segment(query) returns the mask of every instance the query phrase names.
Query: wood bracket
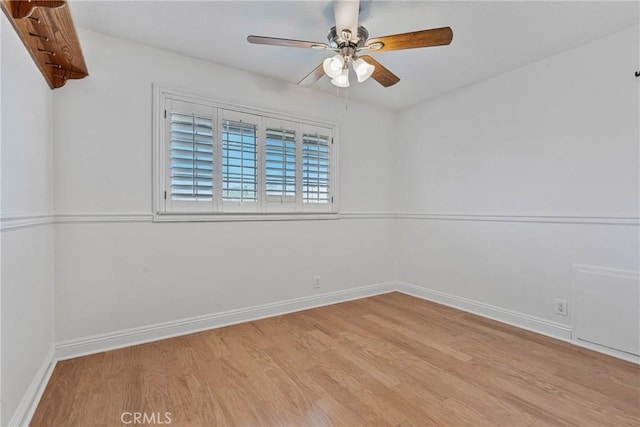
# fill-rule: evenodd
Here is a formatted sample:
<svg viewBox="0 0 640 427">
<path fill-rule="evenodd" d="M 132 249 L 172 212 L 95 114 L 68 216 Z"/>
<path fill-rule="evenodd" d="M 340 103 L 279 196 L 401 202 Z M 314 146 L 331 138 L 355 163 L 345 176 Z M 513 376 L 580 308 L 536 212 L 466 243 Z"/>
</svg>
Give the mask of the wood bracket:
<svg viewBox="0 0 640 427">
<path fill-rule="evenodd" d="M 0 0 L 0 6 L 16 31 L 49 85 L 53 89 L 61 87 L 70 79 L 80 79 L 89 75 L 81 48 L 66 0 Z"/>
<path fill-rule="evenodd" d="M 29 17 L 37 7 L 59 8 L 65 6 L 66 1 L 40 0 L 27 1 L 21 0 L 10 1 L 11 5 L 12 17 L 16 19 L 20 19 Z"/>
</svg>

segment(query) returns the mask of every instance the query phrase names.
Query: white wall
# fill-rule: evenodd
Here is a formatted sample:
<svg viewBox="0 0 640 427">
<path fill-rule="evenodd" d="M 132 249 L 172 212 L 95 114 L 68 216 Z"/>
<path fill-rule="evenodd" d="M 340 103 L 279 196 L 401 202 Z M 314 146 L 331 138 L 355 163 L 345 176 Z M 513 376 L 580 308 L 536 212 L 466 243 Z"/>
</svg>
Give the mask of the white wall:
<svg viewBox="0 0 640 427">
<path fill-rule="evenodd" d="M 54 326 L 53 257 L 53 226 L 50 222 L 53 207 L 52 140 L 52 96 L 49 88 L 3 13 L 2 18 L 1 66 L 2 157 L 1 170 L 1 214 L 2 219 L 0 292 L 1 296 L 1 359 L 2 425 L 6 425 L 12 417 L 39 369 L 45 362 L 53 341 Z M 14 227 L 21 222 L 25 227 Z"/>
<path fill-rule="evenodd" d="M 364 218 L 308 221 L 185 223 L 124 222 L 127 214 L 151 214 L 151 84 L 157 82 L 207 95 L 223 101 L 338 123 L 339 135 L 339 192 L 342 212 L 389 212 L 393 206 L 393 147 L 389 143 L 394 113 L 352 101 L 346 113 L 343 99 L 209 63 L 87 31 L 79 31 L 91 75 L 78 84 L 70 84 L 54 96 L 55 125 L 55 211 L 72 223 L 56 224 L 56 340 L 68 340 L 161 322 L 395 280 L 395 254 L 391 244 L 393 219 Z M 313 276 L 321 276 L 321 290 L 312 290 Z"/>
<path fill-rule="evenodd" d="M 638 271 L 638 226 L 619 224 L 638 217 L 638 112 L 637 83 L 633 73 L 637 63 L 637 28 L 616 34 L 444 96 L 397 114 L 352 101 L 346 114 L 343 99 L 84 30 L 80 34 L 92 74 L 80 83 L 55 94 L 55 210 L 67 223 L 56 225 L 56 340 L 70 340 L 117 330 L 398 279 L 415 285 L 571 327 L 572 318 L 555 315 L 555 298 L 570 299 L 574 263 Z M 336 122 L 340 131 L 340 195 L 342 212 L 399 212 L 402 220 L 354 218 L 335 221 L 155 224 L 134 215 L 151 213 L 151 82 L 198 91 L 221 100 Z M 322 290 L 311 290 L 312 276 L 322 276 Z M 282 253 L 298 268 L 286 271 Z M 225 249 L 211 247 L 211 241 L 224 241 Z M 402 134 L 391 133 L 398 118 Z M 316 241 L 308 251 L 301 250 L 311 238 Z M 436 221 L 432 214 L 446 214 Z M 249 258 L 250 267 L 240 265 Z"/>
<path fill-rule="evenodd" d="M 400 113 L 403 134 L 399 147 L 397 184 L 404 190 L 397 195 L 399 212 L 405 213 L 399 223 L 399 278 L 404 282 L 550 321 L 571 326 L 572 318 L 555 315 L 555 298 L 568 299 L 570 315 L 573 264 L 582 264 L 639 271 L 638 225 L 620 225 L 639 216 L 639 124 L 638 79 L 633 76 L 639 62 L 639 29 L 635 27 L 449 94 Z"/>
</svg>

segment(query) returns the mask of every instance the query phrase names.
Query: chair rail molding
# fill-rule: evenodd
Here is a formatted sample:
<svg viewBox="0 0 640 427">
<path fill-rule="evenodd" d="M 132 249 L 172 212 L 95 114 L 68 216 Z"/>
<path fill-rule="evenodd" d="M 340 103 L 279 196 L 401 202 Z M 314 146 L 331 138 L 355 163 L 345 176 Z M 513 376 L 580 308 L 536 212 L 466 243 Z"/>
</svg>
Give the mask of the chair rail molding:
<svg viewBox="0 0 640 427">
<path fill-rule="evenodd" d="M 518 215 L 496 214 L 476 214 L 413 212 L 397 212 L 396 218 L 403 219 L 441 221 L 477 221 L 500 222 L 516 222 L 565 224 L 584 224 L 607 225 L 640 225 L 640 217 L 636 216 L 607 216 L 585 215 Z"/>
</svg>

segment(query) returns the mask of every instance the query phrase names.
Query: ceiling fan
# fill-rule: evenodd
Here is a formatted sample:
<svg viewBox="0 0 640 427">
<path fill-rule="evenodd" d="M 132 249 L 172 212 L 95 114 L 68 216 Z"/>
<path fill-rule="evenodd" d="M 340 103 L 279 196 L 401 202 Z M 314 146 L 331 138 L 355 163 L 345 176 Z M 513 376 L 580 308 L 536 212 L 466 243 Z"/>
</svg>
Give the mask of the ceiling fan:
<svg viewBox="0 0 640 427">
<path fill-rule="evenodd" d="M 367 29 L 362 26 L 358 25 L 360 6 L 359 0 L 334 0 L 334 14 L 336 25 L 330 29 L 327 38 L 330 43 L 313 42 L 251 35 L 247 37 L 248 43 L 289 47 L 308 48 L 320 50 L 330 50 L 337 53 L 326 59 L 297 84 L 302 85 L 312 85 L 326 74 L 331 79 L 331 83 L 338 87 L 349 87 L 349 64 L 354 69 L 358 82 L 362 82 L 371 77 L 383 86 L 388 87 L 397 83 L 401 80 L 394 74 L 369 55 L 361 55 L 362 52 L 380 52 L 447 45 L 451 43 L 453 33 L 450 27 L 437 28 L 373 38 L 370 39 Z"/>
</svg>

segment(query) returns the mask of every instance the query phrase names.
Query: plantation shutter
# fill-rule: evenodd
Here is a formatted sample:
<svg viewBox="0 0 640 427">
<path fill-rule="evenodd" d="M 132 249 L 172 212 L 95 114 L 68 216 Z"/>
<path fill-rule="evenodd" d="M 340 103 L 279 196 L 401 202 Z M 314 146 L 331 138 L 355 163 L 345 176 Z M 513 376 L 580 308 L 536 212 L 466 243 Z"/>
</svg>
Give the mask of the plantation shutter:
<svg viewBox="0 0 640 427">
<path fill-rule="evenodd" d="M 199 221 L 214 218 L 214 214 L 242 214 L 236 218 L 247 218 L 247 213 L 326 213 L 337 212 L 337 205 L 334 201 L 336 184 L 336 167 L 332 125 L 306 121 L 290 116 L 275 114 L 263 115 L 256 111 L 217 103 L 202 97 L 180 94 L 169 91 L 160 93 L 160 101 L 156 102 L 154 91 L 154 111 L 153 176 L 153 197 L 154 221 Z M 269 217 L 280 219 L 279 215 Z"/>
<path fill-rule="evenodd" d="M 331 191 L 332 169 L 331 159 L 332 143 L 332 137 L 331 130 L 312 126 L 305 125 L 302 137 L 302 202 L 305 210 L 314 210 L 331 211 L 332 197 Z"/>
<path fill-rule="evenodd" d="M 196 104 L 169 100 L 166 116 L 168 130 L 168 149 L 166 165 L 169 172 L 165 198 L 167 208 L 178 211 L 213 211 L 214 197 L 214 137 L 215 131 L 214 112 L 212 108 Z"/>
<path fill-rule="evenodd" d="M 298 155 L 298 145 L 297 141 L 298 133 L 298 123 L 268 118 L 264 120 L 265 127 L 264 148 L 264 192 L 267 211 L 294 211 L 299 189 L 298 179 L 299 173 L 297 165 Z"/>
<path fill-rule="evenodd" d="M 222 182 L 221 186 L 223 210 L 230 211 L 257 210 L 258 206 L 258 117 L 237 112 L 222 110 L 221 114 L 222 140 Z"/>
</svg>

